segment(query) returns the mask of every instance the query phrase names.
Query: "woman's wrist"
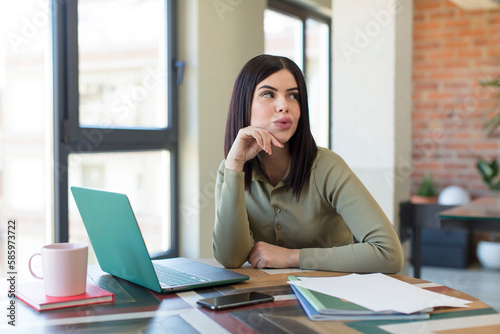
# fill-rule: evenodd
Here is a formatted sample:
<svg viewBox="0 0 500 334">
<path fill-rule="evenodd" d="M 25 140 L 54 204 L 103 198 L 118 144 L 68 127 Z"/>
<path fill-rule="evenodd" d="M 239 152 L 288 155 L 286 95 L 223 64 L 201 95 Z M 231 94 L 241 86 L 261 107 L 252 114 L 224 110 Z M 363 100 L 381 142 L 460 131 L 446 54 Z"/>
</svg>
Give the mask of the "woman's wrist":
<svg viewBox="0 0 500 334">
<path fill-rule="evenodd" d="M 229 169 L 234 171 L 241 172 L 243 171 L 244 163 L 239 163 L 236 161 L 228 157 L 225 162 L 225 167 Z"/>
<path fill-rule="evenodd" d="M 293 267 L 297 268 L 300 268 L 300 249 L 290 249 L 289 257 L 288 261 L 289 261 L 288 265 L 291 269 Z"/>
</svg>

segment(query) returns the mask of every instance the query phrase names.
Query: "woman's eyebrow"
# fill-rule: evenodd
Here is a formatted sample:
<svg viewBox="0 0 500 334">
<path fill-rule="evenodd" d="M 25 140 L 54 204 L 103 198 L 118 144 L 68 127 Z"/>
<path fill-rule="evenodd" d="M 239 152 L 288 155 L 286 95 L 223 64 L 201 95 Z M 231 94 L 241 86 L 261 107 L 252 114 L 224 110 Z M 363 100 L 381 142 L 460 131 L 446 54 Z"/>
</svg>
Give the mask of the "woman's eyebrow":
<svg viewBox="0 0 500 334">
<path fill-rule="evenodd" d="M 274 87 L 268 85 L 264 85 L 262 86 L 261 86 L 257 89 L 268 89 L 276 91 L 278 91 L 278 89 Z"/>
<path fill-rule="evenodd" d="M 267 85 L 263 85 L 258 88 L 259 90 L 262 89 L 269 89 L 274 91 L 278 91 L 278 89 L 274 87 Z M 296 90 L 300 90 L 299 89 L 298 87 L 294 87 L 286 89 L 287 92 Z"/>
</svg>

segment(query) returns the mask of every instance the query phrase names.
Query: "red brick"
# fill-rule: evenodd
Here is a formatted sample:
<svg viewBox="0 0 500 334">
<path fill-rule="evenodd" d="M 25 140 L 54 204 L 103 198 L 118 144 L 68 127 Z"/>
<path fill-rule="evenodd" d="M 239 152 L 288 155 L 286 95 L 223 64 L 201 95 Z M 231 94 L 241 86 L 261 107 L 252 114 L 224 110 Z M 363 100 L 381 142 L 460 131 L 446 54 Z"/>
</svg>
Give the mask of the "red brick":
<svg viewBox="0 0 500 334">
<path fill-rule="evenodd" d="M 455 78 L 455 73 L 451 72 L 445 72 L 441 71 L 439 72 L 435 72 L 431 74 L 430 74 L 429 78 L 433 80 L 453 79 Z"/>
<path fill-rule="evenodd" d="M 477 50 L 471 49 L 473 50 L 460 51 L 458 52 L 458 56 L 461 58 L 478 58 L 482 56 L 482 52 L 481 50 Z"/>
<path fill-rule="evenodd" d="M 448 61 L 442 65 L 444 69 L 445 68 L 449 68 L 447 69 L 456 68 L 469 68 L 469 62 L 461 60 L 450 60 L 452 61 Z"/>
<path fill-rule="evenodd" d="M 414 64 L 413 69 L 414 67 L 414 71 L 418 71 L 431 70 L 437 69 L 439 66 L 439 64 L 435 63 L 424 63 Z"/>
<path fill-rule="evenodd" d="M 500 63 L 499 59 L 487 59 L 485 60 L 475 60 L 474 65 L 477 67 L 491 67 L 491 71 L 496 70 L 496 69 L 500 64 Z"/>
<path fill-rule="evenodd" d="M 427 77 L 427 75 L 423 72 L 414 72 L 412 76 L 413 83 L 414 82 L 424 81 Z"/>
<path fill-rule="evenodd" d="M 446 99 L 454 97 L 454 95 L 453 93 L 445 92 L 437 92 L 433 93 L 429 93 L 429 94 L 428 98 L 431 99 L 439 100 L 442 99 Z"/>
<path fill-rule="evenodd" d="M 424 162 L 419 164 L 419 168 L 425 169 L 428 170 L 434 170 L 439 168 L 439 164 L 434 162 Z M 424 176 L 423 174 L 422 177 Z"/>
<path fill-rule="evenodd" d="M 459 39 L 461 40 L 448 41 L 448 40 L 443 42 L 442 47 L 446 49 L 447 48 L 466 48 L 470 46 L 470 42 L 467 40 Z"/>
<path fill-rule="evenodd" d="M 429 82 L 427 83 L 417 83 L 414 85 L 414 89 L 421 90 L 434 90 L 438 89 L 438 84 L 434 82 Z"/>
<path fill-rule="evenodd" d="M 413 36 L 413 40 L 416 41 L 427 40 L 428 38 L 429 37 L 425 34 L 420 32 L 414 31 Z"/>
<path fill-rule="evenodd" d="M 422 12 L 418 12 L 420 13 L 415 13 L 413 17 L 413 22 L 422 22 L 426 20 L 426 15 Z"/>
<path fill-rule="evenodd" d="M 422 63 L 427 62 L 427 58 L 426 58 L 425 54 L 418 54 L 416 51 L 413 55 L 413 62 L 417 64 L 421 64 Z"/>
<path fill-rule="evenodd" d="M 416 121 L 422 120 L 426 117 L 423 116 L 425 115 L 421 113 L 412 113 L 412 119 L 414 123 L 414 125 L 416 125 Z"/>
<path fill-rule="evenodd" d="M 431 101 L 418 101 L 414 103 L 414 107 L 417 108 L 423 108 L 425 109 L 436 108 L 440 105 L 438 103 Z"/>
<path fill-rule="evenodd" d="M 470 37 L 485 36 L 487 33 L 486 27 L 482 29 L 473 29 L 463 30 L 457 33 L 461 37 Z"/>
<path fill-rule="evenodd" d="M 429 52 L 428 57 L 430 60 L 445 59 L 453 59 L 455 55 L 455 52 L 452 50 L 444 50 L 446 51 L 433 52 Z"/>
<path fill-rule="evenodd" d="M 412 98 L 415 102 L 415 100 L 419 100 L 423 99 L 424 96 L 425 95 L 420 92 L 415 92 L 414 90 L 412 94 Z"/>
<path fill-rule="evenodd" d="M 413 129 L 416 130 L 425 130 L 427 127 L 428 126 L 424 123 L 417 123 L 413 124 Z"/>
<path fill-rule="evenodd" d="M 460 82 L 446 82 L 444 83 L 443 84 L 443 88 L 446 89 L 468 89 L 469 87 L 470 86 L 466 83 Z"/>
<path fill-rule="evenodd" d="M 435 112 L 432 112 L 428 113 L 427 117 L 429 120 L 433 120 L 434 121 L 443 119 L 443 115 L 440 114 Z M 436 126 L 438 126 L 438 124 L 433 125 Z"/>
<path fill-rule="evenodd" d="M 455 133 L 455 137 L 459 139 L 479 138 L 480 138 L 479 134 L 475 133 L 472 133 L 468 131 L 464 132 L 465 131 L 456 131 Z"/>
<path fill-rule="evenodd" d="M 469 28 L 471 25 L 471 20 L 467 19 L 459 19 L 461 20 L 445 21 L 444 23 L 444 27 L 447 28 L 454 28 L 452 29 L 461 28 Z"/>
<path fill-rule="evenodd" d="M 490 39 L 486 37 L 478 37 L 473 39 L 473 45 L 476 47 L 480 47 L 495 46 L 499 44 L 499 41 L 496 41 L 492 39 Z"/>
<path fill-rule="evenodd" d="M 430 32 L 428 38 L 432 39 L 436 39 L 440 40 L 453 38 L 457 36 L 457 32 L 454 31 L 456 30 L 448 30 L 444 32 L 440 31 L 434 31 Z"/>
<path fill-rule="evenodd" d="M 467 9 L 469 10 L 462 10 L 459 12 L 457 12 L 457 15 L 460 16 L 464 16 L 471 17 L 487 15 L 488 11 L 486 10 L 479 9 L 473 10 Z"/>
<path fill-rule="evenodd" d="M 442 19 L 450 19 L 454 17 L 455 17 L 455 10 L 451 9 L 441 9 L 443 10 L 431 11 L 429 14 L 429 18 L 432 20 L 440 20 L 445 21 Z"/>
<path fill-rule="evenodd" d="M 415 1 L 415 5 L 414 6 L 415 12 L 431 10 L 432 9 L 438 9 L 442 7 L 442 2 L 440 1 L 428 1 L 430 2 Z"/>
<path fill-rule="evenodd" d="M 448 143 L 444 145 L 444 149 L 449 150 L 464 150 L 469 149 L 469 144 L 467 143 Z"/>
<path fill-rule="evenodd" d="M 441 27 L 441 24 L 438 22 L 423 22 L 421 23 L 414 23 L 414 28 L 416 31 L 427 30 L 435 30 Z"/>
<path fill-rule="evenodd" d="M 443 168 L 450 170 L 451 169 L 467 169 L 471 166 L 469 164 L 456 162 L 450 163 L 445 162 L 444 164 L 443 162 Z"/>
<path fill-rule="evenodd" d="M 435 49 L 440 47 L 441 46 L 441 42 L 440 41 L 432 40 L 426 40 L 426 41 L 415 43 L 414 44 L 414 49 L 416 50 Z"/>
<path fill-rule="evenodd" d="M 497 150 L 498 148 L 498 143 L 496 142 L 482 142 L 480 143 L 476 143 L 472 144 L 472 148 L 475 150 Z"/>
<path fill-rule="evenodd" d="M 500 49 L 492 49 L 488 50 L 488 56 L 491 57 L 500 57 Z"/>
</svg>

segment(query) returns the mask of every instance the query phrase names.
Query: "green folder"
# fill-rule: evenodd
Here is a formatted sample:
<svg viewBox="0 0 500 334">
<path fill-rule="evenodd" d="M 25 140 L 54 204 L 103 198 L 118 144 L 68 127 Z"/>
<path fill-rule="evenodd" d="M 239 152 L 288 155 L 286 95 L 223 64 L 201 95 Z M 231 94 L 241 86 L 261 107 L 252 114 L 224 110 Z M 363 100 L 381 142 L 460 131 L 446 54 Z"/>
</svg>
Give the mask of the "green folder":
<svg viewBox="0 0 500 334">
<path fill-rule="evenodd" d="M 296 288 L 318 313 L 326 315 L 378 315 L 401 314 L 401 313 L 389 310 L 385 311 L 374 311 L 343 299 L 321 293 L 298 286 L 293 286 Z M 299 281 L 299 279 L 295 276 L 288 276 L 289 281 Z M 424 310 L 420 313 L 427 313 L 433 310 L 429 309 L 428 310 Z"/>
<path fill-rule="evenodd" d="M 373 311 L 351 302 L 332 296 L 321 293 L 298 286 L 295 286 L 298 290 L 316 310 L 318 313 L 327 314 L 343 314 L 345 315 L 350 314 L 354 315 L 369 314 L 377 313 Z M 290 276 L 287 278 L 291 281 L 300 281 L 296 276 Z"/>
</svg>

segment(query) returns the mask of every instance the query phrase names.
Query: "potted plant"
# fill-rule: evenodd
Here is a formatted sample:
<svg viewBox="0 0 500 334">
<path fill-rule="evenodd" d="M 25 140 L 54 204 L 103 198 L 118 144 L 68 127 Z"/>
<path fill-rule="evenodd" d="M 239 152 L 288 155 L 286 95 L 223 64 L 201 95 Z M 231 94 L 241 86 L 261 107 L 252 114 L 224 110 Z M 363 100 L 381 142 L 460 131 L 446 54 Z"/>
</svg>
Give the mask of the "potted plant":
<svg viewBox="0 0 500 334">
<path fill-rule="evenodd" d="M 420 204 L 437 203 L 437 187 L 434 182 L 431 176 L 427 174 L 422 180 L 417 191 L 417 193 L 411 196 L 411 202 L 415 204 Z"/>
</svg>

